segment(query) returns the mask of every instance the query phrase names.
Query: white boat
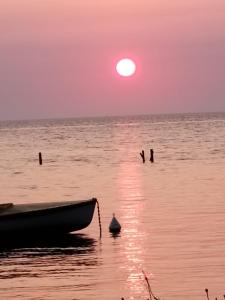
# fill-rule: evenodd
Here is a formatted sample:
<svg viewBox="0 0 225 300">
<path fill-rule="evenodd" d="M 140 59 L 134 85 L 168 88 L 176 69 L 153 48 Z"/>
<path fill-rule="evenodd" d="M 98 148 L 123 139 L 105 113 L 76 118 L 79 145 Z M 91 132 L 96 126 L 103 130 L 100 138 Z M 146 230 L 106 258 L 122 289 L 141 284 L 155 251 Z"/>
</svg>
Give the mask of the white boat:
<svg viewBox="0 0 225 300">
<path fill-rule="evenodd" d="M 93 217 L 95 206 L 97 202 L 97 198 L 92 198 L 92 199 L 80 201 L 52 202 L 24 204 L 14 204 L 12 203 L 0 204 L 0 238 L 5 236 L 16 235 L 55 235 L 69 233 L 83 229 L 91 223 Z"/>
</svg>

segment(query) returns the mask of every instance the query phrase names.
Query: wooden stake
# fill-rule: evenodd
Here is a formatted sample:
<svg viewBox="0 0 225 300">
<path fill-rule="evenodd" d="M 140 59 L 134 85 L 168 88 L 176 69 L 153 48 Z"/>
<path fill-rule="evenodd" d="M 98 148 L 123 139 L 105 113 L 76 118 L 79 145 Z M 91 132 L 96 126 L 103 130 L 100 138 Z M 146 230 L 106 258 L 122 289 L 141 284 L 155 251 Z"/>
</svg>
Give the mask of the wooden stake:
<svg viewBox="0 0 225 300">
<path fill-rule="evenodd" d="M 150 149 L 150 160 L 152 164 L 154 161 L 154 153 L 153 149 Z"/>
<path fill-rule="evenodd" d="M 140 155 L 142 158 L 144 164 L 145 162 L 145 157 L 144 150 L 142 150 L 142 153 L 141 151 Z"/>
<path fill-rule="evenodd" d="M 207 298 L 209 300 L 209 298 L 208 289 L 206 287 L 205 291 L 207 296 Z"/>
<path fill-rule="evenodd" d="M 42 165 L 42 154 L 43 153 L 39 152 L 39 164 Z"/>
</svg>

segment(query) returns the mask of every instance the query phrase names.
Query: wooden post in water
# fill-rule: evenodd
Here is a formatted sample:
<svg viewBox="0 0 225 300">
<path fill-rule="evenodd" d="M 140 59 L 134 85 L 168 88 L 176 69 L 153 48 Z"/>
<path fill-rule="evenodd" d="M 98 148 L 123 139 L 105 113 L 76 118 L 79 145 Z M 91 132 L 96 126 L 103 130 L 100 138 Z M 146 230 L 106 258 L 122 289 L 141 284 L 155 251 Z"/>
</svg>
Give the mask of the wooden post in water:
<svg viewBox="0 0 225 300">
<path fill-rule="evenodd" d="M 144 150 L 142 150 L 142 153 L 141 151 L 140 155 L 142 158 L 144 164 L 145 162 L 145 157 Z"/>
<path fill-rule="evenodd" d="M 42 154 L 43 153 L 39 152 L 39 165 L 42 165 Z"/>
<path fill-rule="evenodd" d="M 207 298 L 209 300 L 209 298 L 208 289 L 206 287 L 205 291 L 207 296 Z"/>
<path fill-rule="evenodd" d="M 154 153 L 153 149 L 150 149 L 150 160 L 152 164 L 154 161 Z"/>
</svg>

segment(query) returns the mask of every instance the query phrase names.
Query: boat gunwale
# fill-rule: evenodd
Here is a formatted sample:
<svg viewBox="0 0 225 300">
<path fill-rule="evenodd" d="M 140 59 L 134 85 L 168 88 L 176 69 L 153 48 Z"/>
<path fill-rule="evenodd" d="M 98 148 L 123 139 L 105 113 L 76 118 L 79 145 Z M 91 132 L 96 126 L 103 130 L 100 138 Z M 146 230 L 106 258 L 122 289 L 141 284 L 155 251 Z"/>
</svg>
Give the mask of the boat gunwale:
<svg viewBox="0 0 225 300">
<path fill-rule="evenodd" d="M 20 212 L 18 211 L 14 213 L 10 213 L 10 212 L 6 214 L 0 215 L 0 222 L 7 219 L 12 219 L 23 217 L 36 215 L 35 216 L 51 213 L 54 213 L 65 209 L 67 210 L 72 208 L 85 206 L 94 203 L 92 204 L 96 204 L 97 200 L 97 198 L 90 198 L 92 199 L 77 201 L 77 203 L 71 203 L 69 200 L 68 203 L 62 204 L 62 202 L 58 202 L 62 205 L 50 207 L 37 209 L 35 210 L 22 211 Z"/>
</svg>

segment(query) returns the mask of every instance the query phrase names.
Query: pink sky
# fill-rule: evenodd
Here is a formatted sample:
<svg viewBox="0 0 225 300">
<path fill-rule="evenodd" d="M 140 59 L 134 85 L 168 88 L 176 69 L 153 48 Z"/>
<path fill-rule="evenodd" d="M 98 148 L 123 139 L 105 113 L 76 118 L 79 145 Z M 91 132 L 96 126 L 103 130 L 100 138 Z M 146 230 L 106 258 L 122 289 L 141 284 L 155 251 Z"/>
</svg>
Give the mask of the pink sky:
<svg viewBox="0 0 225 300">
<path fill-rule="evenodd" d="M 152 0 L 140 0 L 136 1 L 120 0 L 97 1 L 71 0 L 1 0 L 0 23 L 0 119 L 42 118 L 139 114 L 214 111 L 225 111 L 225 0 Z M 115 72 L 115 61 L 124 56 L 133 58 L 137 64 L 137 74 L 129 78 L 121 78 Z"/>
</svg>

